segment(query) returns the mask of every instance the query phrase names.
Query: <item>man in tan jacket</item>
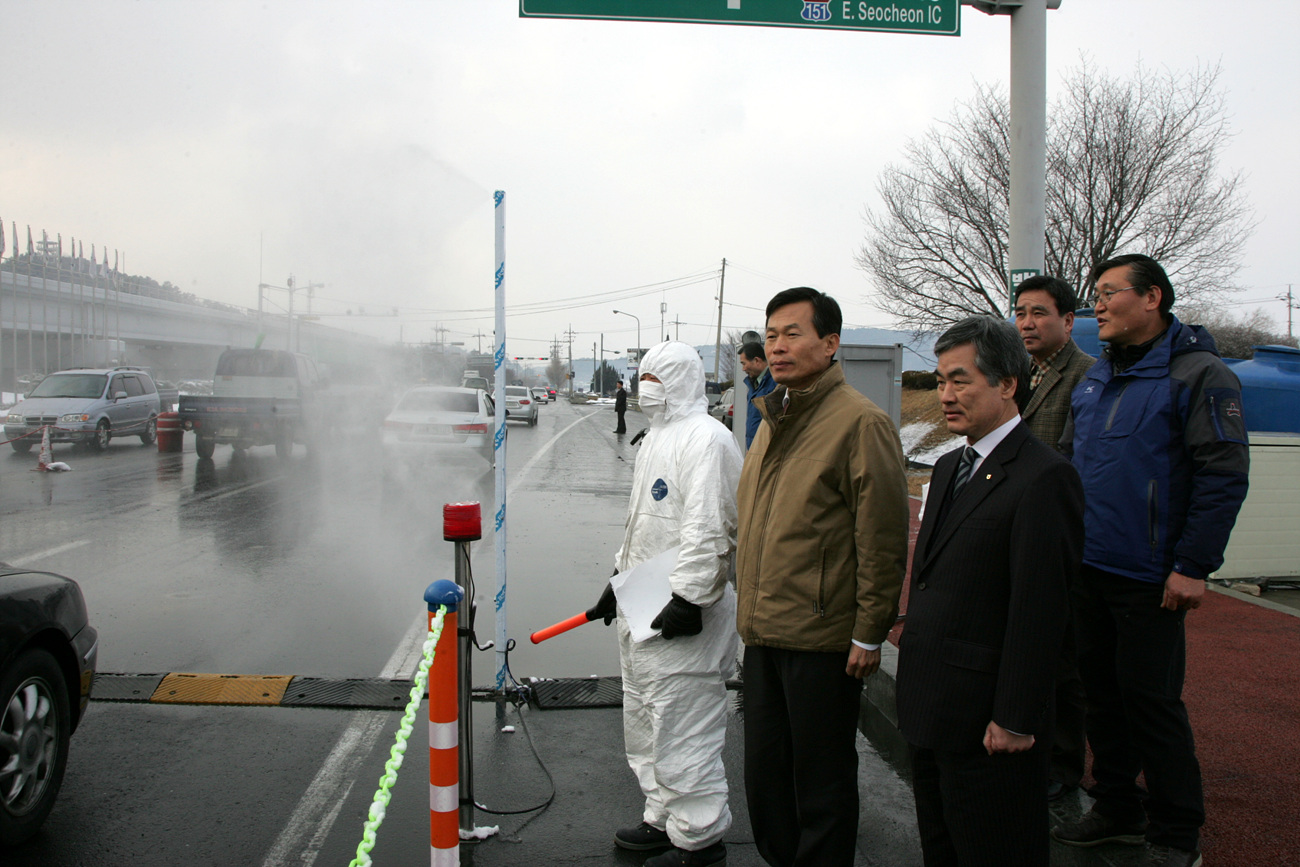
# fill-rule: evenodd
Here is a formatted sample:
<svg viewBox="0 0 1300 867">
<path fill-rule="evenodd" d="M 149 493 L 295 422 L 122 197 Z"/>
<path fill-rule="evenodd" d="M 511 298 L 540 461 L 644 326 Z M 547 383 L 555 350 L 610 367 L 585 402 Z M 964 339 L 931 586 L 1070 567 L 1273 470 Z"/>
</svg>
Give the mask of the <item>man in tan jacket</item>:
<svg viewBox="0 0 1300 867">
<path fill-rule="evenodd" d="M 756 401 L 764 419 L 746 456 L 738 493 L 739 522 L 737 559 L 738 629 L 744 644 L 746 794 L 758 852 L 774 867 L 853 865 L 858 817 L 856 733 L 863 678 L 879 668 L 880 646 L 895 622 L 906 562 L 909 513 L 903 456 L 897 432 L 886 413 L 846 383 L 836 359 L 842 318 L 836 301 L 818 290 L 802 287 L 779 292 L 767 306 L 766 354 L 777 389 Z"/>
</svg>

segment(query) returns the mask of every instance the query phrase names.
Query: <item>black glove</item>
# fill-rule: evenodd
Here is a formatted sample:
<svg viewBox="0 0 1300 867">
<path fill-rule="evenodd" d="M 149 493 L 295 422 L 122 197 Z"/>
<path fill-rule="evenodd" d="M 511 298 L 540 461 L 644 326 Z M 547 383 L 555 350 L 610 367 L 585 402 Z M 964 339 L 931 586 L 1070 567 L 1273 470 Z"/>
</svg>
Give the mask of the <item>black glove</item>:
<svg viewBox="0 0 1300 867">
<path fill-rule="evenodd" d="M 606 626 L 611 624 L 617 614 L 616 598 L 611 584 L 607 584 L 597 604 L 586 611 L 588 622 L 603 619 Z"/>
<path fill-rule="evenodd" d="M 674 593 L 670 601 L 661 611 L 651 623 L 651 628 L 660 629 L 663 638 L 668 640 L 680 636 L 693 636 L 702 632 L 702 617 L 701 608 Z"/>
</svg>

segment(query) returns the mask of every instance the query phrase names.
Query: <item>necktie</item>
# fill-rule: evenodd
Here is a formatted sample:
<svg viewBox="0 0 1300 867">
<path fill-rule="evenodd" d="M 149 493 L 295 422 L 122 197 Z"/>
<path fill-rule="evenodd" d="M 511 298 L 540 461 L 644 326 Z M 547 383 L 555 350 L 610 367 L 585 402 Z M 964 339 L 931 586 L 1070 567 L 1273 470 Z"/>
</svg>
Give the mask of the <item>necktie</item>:
<svg viewBox="0 0 1300 867">
<path fill-rule="evenodd" d="M 980 455 L 972 446 L 966 446 L 959 462 L 954 478 L 953 489 L 953 499 L 959 495 L 971 476 L 974 465 Z"/>
</svg>

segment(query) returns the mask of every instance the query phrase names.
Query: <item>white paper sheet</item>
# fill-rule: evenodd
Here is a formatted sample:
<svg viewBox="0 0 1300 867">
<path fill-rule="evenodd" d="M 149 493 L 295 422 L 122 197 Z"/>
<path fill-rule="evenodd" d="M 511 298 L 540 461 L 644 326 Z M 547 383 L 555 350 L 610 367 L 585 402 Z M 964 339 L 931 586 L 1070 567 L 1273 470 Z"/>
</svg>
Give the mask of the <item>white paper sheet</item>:
<svg viewBox="0 0 1300 867">
<path fill-rule="evenodd" d="M 670 601 L 672 592 L 669 578 L 675 566 L 681 547 L 676 546 L 612 577 L 610 583 L 634 641 L 641 642 L 660 634 L 660 630 L 651 628 L 650 623 Z"/>
</svg>

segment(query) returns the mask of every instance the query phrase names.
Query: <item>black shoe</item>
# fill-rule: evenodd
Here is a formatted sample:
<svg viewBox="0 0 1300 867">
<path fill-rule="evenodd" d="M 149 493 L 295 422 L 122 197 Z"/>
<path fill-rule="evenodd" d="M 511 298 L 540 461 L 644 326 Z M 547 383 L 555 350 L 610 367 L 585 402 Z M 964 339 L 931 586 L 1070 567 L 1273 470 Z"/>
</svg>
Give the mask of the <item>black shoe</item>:
<svg viewBox="0 0 1300 867">
<path fill-rule="evenodd" d="M 615 833 L 615 844 L 621 848 L 636 851 L 658 850 L 671 847 L 671 842 L 666 831 L 654 827 L 643 821 L 640 825 L 630 828 L 621 829 Z"/>
<path fill-rule="evenodd" d="M 1051 830 L 1051 836 L 1059 842 L 1073 846 L 1090 847 L 1105 843 L 1120 843 L 1140 846 L 1145 841 L 1144 834 L 1147 822 L 1130 823 L 1120 822 L 1091 810 L 1076 822 L 1057 826 Z"/>
<path fill-rule="evenodd" d="M 1074 790 L 1076 786 L 1052 780 L 1048 782 L 1047 791 L 1047 800 L 1050 802 L 1056 801 Z"/>
<path fill-rule="evenodd" d="M 665 853 L 652 857 L 645 862 L 645 867 L 706 867 L 706 865 L 721 865 L 726 863 L 726 851 L 723 842 L 718 842 L 703 849 L 692 851 L 685 850 L 675 847 Z"/>
<path fill-rule="evenodd" d="M 1148 867 L 1199 867 L 1202 863 L 1201 853 L 1195 850 L 1189 851 L 1161 845 L 1152 844 L 1148 846 L 1144 863 Z"/>
</svg>

